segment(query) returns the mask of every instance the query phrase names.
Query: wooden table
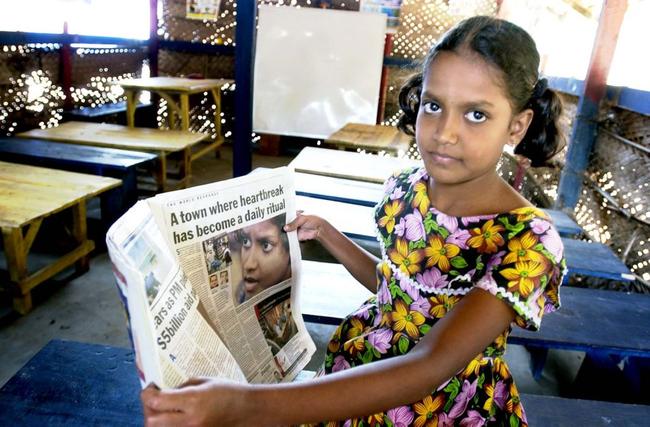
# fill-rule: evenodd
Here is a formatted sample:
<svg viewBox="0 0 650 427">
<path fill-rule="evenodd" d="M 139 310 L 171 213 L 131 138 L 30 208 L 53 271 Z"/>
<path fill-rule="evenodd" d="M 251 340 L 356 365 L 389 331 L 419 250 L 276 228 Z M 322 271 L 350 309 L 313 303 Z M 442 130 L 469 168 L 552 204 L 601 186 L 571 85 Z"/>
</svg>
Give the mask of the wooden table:
<svg viewBox="0 0 650 427">
<path fill-rule="evenodd" d="M 167 185 L 167 158 L 172 153 L 180 153 L 182 157 L 180 172 L 180 179 L 178 186 L 184 188 L 188 186 L 191 178 L 191 169 L 192 147 L 209 136 L 205 134 L 178 130 L 162 130 L 146 128 L 133 128 L 120 125 L 99 123 L 79 122 L 72 121 L 63 123 L 56 127 L 45 129 L 35 129 L 17 134 L 18 137 L 52 140 L 67 143 L 132 150 L 152 152 L 158 154 L 158 165 L 156 180 L 159 190 L 165 191 L 172 187 Z"/>
<path fill-rule="evenodd" d="M 9 137 L 0 137 L 0 160 L 79 172 L 116 178 L 122 181 L 121 190 L 115 201 L 106 197 L 102 197 L 102 221 L 106 227 L 112 223 L 138 200 L 137 179 L 137 173 L 136 168 L 144 166 L 158 158 L 154 153 L 61 143 L 52 141 Z"/>
<path fill-rule="evenodd" d="M 193 79 L 173 77 L 153 77 L 123 80 L 118 83 L 125 91 L 127 98 L 127 123 L 130 128 L 134 126 L 135 111 L 137 104 L 137 94 L 141 91 L 153 91 L 166 101 L 169 109 L 170 129 L 176 128 L 177 121 L 176 117 L 180 117 L 180 130 L 189 130 L 189 96 L 196 93 L 210 92 L 215 103 L 214 118 L 216 137 L 215 141 L 193 154 L 192 160 L 201 156 L 211 150 L 216 150 L 223 142 L 223 137 L 221 131 L 221 87 L 227 84 L 233 84 L 234 80 L 226 79 Z"/>
<path fill-rule="evenodd" d="M 132 426 L 142 426 L 144 421 L 139 395 L 140 385 L 136 372 L 133 349 L 70 341 L 52 340 L 0 389 L 0 417 L 5 425 L 73 426 L 80 425 Z M 521 394 L 530 426 L 618 426 L 635 427 L 646 426 L 650 413 L 650 406 Z"/>
<path fill-rule="evenodd" d="M 4 162 L 0 163 L 0 221 L 10 281 L 16 288 L 14 300 L 14 307 L 19 313 L 24 314 L 31 310 L 31 289 L 75 263 L 76 271 L 84 271 L 88 269 L 87 255 L 94 247 L 94 243 L 87 238 L 86 211 L 86 200 L 118 186 L 122 183 L 117 179 Z M 67 253 L 45 267 L 33 273 L 28 272 L 27 256 L 44 218 L 70 208 L 72 212 L 71 234 L 76 246 Z"/>
<path fill-rule="evenodd" d="M 350 148 L 356 149 L 358 148 L 373 151 L 384 151 L 395 154 L 407 152 L 411 144 L 412 137 L 408 136 L 393 126 L 374 125 L 355 123 L 348 123 L 342 128 L 338 130 L 326 139 L 325 143 L 329 145 L 333 145 L 341 149 Z"/>
</svg>

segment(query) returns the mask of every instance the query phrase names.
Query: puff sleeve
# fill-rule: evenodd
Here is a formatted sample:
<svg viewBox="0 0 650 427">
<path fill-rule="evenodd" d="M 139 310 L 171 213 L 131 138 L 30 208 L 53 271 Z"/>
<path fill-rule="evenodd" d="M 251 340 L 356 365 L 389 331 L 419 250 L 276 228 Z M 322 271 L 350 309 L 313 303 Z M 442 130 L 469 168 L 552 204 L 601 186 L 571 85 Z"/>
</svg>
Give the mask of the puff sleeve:
<svg viewBox="0 0 650 427">
<path fill-rule="evenodd" d="M 476 282 L 476 286 L 489 292 L 510 305 L 516 313 L 515 323 L 524 329 L 539 330 L 543 314 L 557 310 L 560 306 L 559 288 L 566 272 L 566 266 L 561 239 L 552 223 L 545 213 L 535 208 L 523 208 L 512 212 L 510 215 L 499 218 L 504 243 L 487 261 L 485 274 Z"/>
</svg>

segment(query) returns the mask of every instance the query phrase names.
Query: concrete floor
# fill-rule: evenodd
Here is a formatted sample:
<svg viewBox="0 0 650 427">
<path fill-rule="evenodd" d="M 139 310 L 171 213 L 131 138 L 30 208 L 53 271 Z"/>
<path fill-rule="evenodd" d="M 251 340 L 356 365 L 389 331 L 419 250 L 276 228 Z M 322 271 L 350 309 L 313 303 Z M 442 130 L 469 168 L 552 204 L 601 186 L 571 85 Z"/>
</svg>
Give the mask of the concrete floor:
<svg viewBox="0 0 650 427">
<path fill-rule="evenodd" d="M 33 293 L 34 310 L 22 318 L 11 311 L 7 292 L 0 292 L 0 347 L 1 351 L 0 376 L 0 386 L 10 379 L 19 369 L 51 339 L 63 339 L 125 347 L 130 345 L 127 334 L 125 318 L 106 252 L 99 250 L 94 253 L 90 263 L 90 271 L 69 281 L 53 281 L 39 286 Z M 560 351 L 551 351 L 541 379 L 537 382 L 530 374 L 528 353 L 522 346 L 510 345 L 506 357 L 521 392 L 540 394 L 563 395 L 573 380 L 584 355 L 578 352 Z M 232 153 L 229 147 L 224 147 L 220 160 L 208 154 L 194 163 L 192 184 L 197 185 L 230 178 L 232 174 Z M 324 349 L 334 327 L 312 324 L 307 325 L 319 349 L 307 368 L 315 371 L 322 362 Z M 275 167 L 285 165 L 292 159 L 287 156 L 263 156 L 255 154 L 252 167 Z M 97 236 L 96 241 L 104 237 Z"/>
</svg>

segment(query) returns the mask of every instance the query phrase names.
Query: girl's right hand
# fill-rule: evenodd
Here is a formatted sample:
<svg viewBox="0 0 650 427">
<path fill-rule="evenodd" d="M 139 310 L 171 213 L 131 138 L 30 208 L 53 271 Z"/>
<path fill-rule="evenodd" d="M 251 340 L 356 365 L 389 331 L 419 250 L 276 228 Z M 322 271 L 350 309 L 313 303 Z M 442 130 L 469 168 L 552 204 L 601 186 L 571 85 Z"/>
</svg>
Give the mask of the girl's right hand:
<svg viewBox="0 0 650 427">
<path fill-rule="evenodd" d="M 284 226 L 284 231 L 289 232 L 297 230 L 299 241 L 314 240 L 319 240 L 322 236 L 323 229 L 326 222 L 323 218 L 313 215 L 303 215 L 303 211 L 297 211 L 297 215 L 294 220 Z"/>
</svg>

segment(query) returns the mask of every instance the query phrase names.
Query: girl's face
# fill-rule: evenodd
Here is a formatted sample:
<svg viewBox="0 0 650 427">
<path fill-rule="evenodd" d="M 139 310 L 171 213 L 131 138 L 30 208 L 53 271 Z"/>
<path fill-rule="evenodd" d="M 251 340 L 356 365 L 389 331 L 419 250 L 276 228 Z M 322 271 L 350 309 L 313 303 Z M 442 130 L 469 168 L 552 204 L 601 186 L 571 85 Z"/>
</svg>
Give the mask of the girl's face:
<svg viewBox="0 0 650 427">
<path fill-rule="evenodd" d="M 242 229 L 242 250 L 241 248 L 245 291 L 248 296 L 253 295 L 290 277 L 291 273 L 289 253 L 285 249 L 280 235 L 281 231 L 272 221 L 268 220 Z"/>
<path fill-rule="evenodd" d="M 428 174 L 436 183 L 449 185 L 469 183 L 478 185 L 496 176 L 496 165 L 506 144 L 516 145 L 523 137 L 533 114 L 528 110 L 513 116 L 513 112 L 503 87 L 499 71 L 475 54 L 443 51 L 438 53 L 424 77 L 421 98 L 421 103 L 416 122 L 416 141 Z"/>
</svg>

